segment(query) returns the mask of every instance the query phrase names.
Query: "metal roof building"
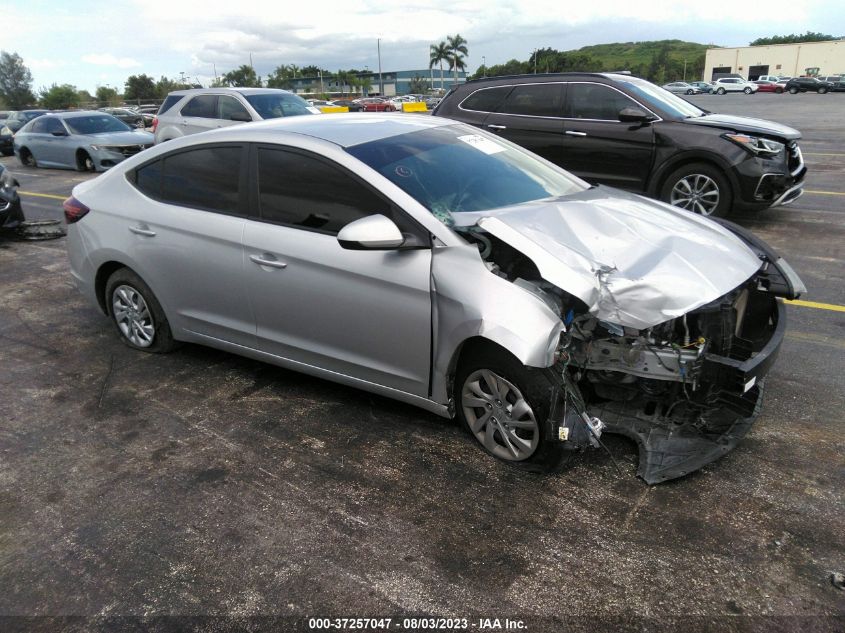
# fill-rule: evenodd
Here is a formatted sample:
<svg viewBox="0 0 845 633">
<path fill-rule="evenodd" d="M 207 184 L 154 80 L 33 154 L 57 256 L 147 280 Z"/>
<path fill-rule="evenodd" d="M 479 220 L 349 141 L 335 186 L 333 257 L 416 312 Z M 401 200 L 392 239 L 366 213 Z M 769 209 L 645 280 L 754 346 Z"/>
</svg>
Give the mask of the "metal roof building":
<svg viewBox="0 0 845 633">
<path fill-rule="evenodd" d="M 773 75 L 794 77 L 805 75 L 828 75 L 845 74 L 845 40 L 727 48 L 707 49 L 705 58 L 704 81 L 712 81 L 714 75 L 736 73 L 752 81 L 763 75 Z"/>
</svg>

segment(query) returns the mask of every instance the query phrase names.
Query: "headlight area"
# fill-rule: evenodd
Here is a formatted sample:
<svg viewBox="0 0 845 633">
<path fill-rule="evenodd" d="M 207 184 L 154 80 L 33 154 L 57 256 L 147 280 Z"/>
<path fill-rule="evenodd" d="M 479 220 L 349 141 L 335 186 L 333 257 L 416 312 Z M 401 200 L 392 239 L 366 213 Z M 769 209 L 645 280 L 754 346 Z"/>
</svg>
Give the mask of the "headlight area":
<svg viewBox="0 0 845 633">
<path fill-rule="evenodd" d="M 687 474 L 723 456 L 744 437 L 760 410 L 764 380 L 780 349 L 785 333 L 785 306 L 771 293 L 762 288 L 756 277 L 720 298 L 685 315 L 641 331 L 595 320 L 590 314 L 574 318 L 563 338 L 555 371 L 566 375 L 570 384 L 575 384 L 586 409 L 582 419 L 598 419 L 604 432 L 624 435 L 638 443 L 640 458 L 638 473 L 650 485 Z M 560 434 L 573 444 L 592 434 L 573 434 L 574 422 L 563 415 L 559 424 L 568 428 Z"/>
</svg>

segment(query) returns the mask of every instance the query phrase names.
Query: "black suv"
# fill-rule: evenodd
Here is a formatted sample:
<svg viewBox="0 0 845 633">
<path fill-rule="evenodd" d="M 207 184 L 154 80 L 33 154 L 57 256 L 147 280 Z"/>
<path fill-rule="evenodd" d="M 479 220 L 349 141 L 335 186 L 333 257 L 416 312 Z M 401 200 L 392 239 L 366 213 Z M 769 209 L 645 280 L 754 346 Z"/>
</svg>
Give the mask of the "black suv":
<svg viewBox="0 0 845 633">
<path fill-rule="evenodd" d="M 806 171 L 798 144 L 799 131 L 770 121 L 710 113 L 647 81 L 624 74 L 598 73 L 565 73 L 500 77 L 475 80 L 452 88 L 432 114 L 476 125 L 517 143 L 589 181 L 638 192 L 705 215 L 726 216 L 732 209 L 755 210 L 788 203 L 800 196 Z"/>
<path fill-rule="evenodd" d="M 796 94 L 799 92 L 816 92 L 820 94 L 824 94 L 834 89 L 835 85 L 831 82 L 825 81 L 812 77 L 795 77 L 786 82 L 785 89 L 791 94 Z"/>
</svg>

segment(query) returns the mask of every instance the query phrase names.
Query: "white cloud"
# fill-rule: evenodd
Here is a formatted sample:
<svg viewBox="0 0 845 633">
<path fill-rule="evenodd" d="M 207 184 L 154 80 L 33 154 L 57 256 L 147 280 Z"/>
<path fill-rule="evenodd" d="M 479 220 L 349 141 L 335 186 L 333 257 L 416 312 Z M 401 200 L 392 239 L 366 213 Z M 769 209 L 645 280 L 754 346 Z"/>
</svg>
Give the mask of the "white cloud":
<svg viewBox="0 0 845 633">
<path fill-rule="evenodd" d="M 119 58 L 111 54 L 107 53 L 105 54 L 92 54 L 81 56 L 81 61 L 91 64 L 105 66 L 115 66 L 121 68 L 127 68 L 140 67 L 142 63 L 132 58 L 126 57 Z"/>
</svg>

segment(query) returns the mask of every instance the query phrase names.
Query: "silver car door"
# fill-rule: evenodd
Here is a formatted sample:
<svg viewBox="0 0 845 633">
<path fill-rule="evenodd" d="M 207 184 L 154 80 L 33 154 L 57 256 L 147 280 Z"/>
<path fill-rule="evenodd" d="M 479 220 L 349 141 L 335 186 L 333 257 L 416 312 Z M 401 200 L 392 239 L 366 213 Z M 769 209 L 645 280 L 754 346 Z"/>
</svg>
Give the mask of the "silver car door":
<svg viewBox="0 0 845 633">
<path fill-rule="evenodd" d="M 246 200 L 240 184 L 245 176 L 244 145 L 206 145 L 171 153 L 138 169 L 135 174 L 135 186 L 146 197 L 140 205 L 126 205 L 126 216 L 116 230 L 129 236 L 130 243 L 127 249 L 133 260 L 144 264 L 142 275 L 161 302 L 173 327 L 195 335 L 253 347 L 255 326 L 243 280 L 244 267 L 242 241 Z"/>
<path fill-rule="evenodd" d="M 191 99 L 182 107 L 180 112 L 181 118 L 179 124 L 182 130 L 185 135 L 197 133 L 218 127 L 217 112 L 217 105 L 218 95 L 201 94 L 196 96 Z"/>
<path fill-rule="evenodd" d="M 430 249 L 370 251 L 342 249 L 336 238 L 337 230 L 352 220 L 378 213 L 392 216 L 402 230 L 414 231 L 413 222 L 378 194 L 339 166 L 312 155 L 282 149 L 256 148 L 257 174 L 256 206 L 261 218 L 246 221 L 244 236 L 245 269 L 251 304 L 255 313 L 259 348 L 285 358 L 421 396 L 428 395 L 431 347 Z M 416 229 L 422 245 L 428 238 Z"/>
</svg>

